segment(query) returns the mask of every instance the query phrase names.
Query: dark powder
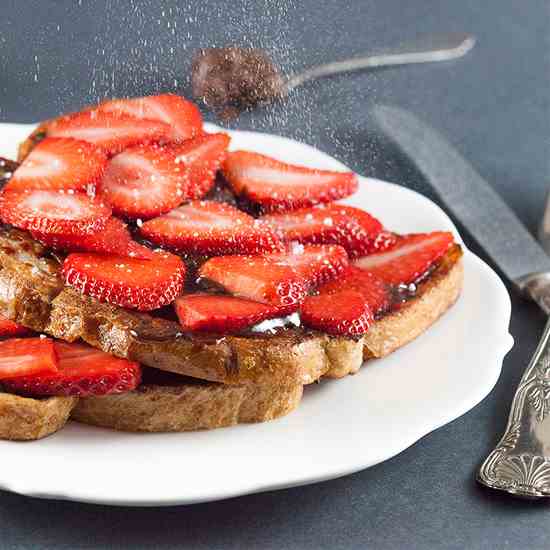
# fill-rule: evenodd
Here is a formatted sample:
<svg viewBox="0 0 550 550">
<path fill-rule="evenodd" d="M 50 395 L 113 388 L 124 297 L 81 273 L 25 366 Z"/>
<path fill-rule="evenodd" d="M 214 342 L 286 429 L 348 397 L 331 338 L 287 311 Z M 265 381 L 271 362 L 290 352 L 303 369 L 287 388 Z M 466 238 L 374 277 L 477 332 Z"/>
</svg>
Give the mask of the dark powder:
<svg viewBox="0 0 550 550">
<path fill-rule="evenodd" d="M 272 102 L 284 96 L 285 80 L 275 65 L 263 50 L 251 48 L 226 47 L 222 48 L 208 48 L 200 50 L 195 54 L 192 65 L 192 86 L 195 99 L 202 101 L 211 108 L 219 112 L 222 117 L 229 118 L 235 116 L 241 111 L 252 108 L 258 105 Z"/>
</svg>

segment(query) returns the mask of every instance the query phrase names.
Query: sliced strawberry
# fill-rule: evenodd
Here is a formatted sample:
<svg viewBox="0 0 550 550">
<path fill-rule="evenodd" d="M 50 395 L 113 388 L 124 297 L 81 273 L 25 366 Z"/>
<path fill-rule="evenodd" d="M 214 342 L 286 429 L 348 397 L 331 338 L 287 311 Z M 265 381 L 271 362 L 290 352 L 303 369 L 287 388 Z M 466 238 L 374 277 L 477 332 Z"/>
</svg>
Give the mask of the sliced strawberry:
<svg viewBox="0 0 550 550">
<path fill-rule="evenodd" d="M 127 245 L 127 249 L 125 250 L 124 257 L 128 257 L 133 258 L 140 260 L 152 260 L 155 258 L 154 251 L 147 247 L 131 239 Z"/>
<path fill-rule="evenodd" d="M 92 143 L 104 150 L 107 154 L 112 155 L 120 152 L 126 148 L 141 143 L 156 142 L 171 135 L 172 131 L 169 125 L 164 122 L 146 119 L 139 119 L 128 115 L 92 109 L 64 116 L 50 122 L 47 127 L 47 136 L 52 137 L 61 137 L 72 138 Z"/>
<path fill-rule="evenodd" d="M 257 153 L 246 151 L 236 151 L 228 154 L 222 172 L 236 194 L 260 206 L 263 211 L 267 212 L 291 210 L 307 206 L 328 202 L 348 196 L 357 190 L 358 182 L 357 177 L 351 172 L 337 172 L 318 170 L 287 164 Z"/>
<path fill-rule="evenodd" d="M 123 307 L 146 311 L 156 309 L 172 303 L 182 290 L 185 276 L 185 266 L 180 258 L 169 253 L 155 252 L 152 259 L 147 261 L 131 258 L 115 257 L 91 253 L 75 253 L 68 255 L 63 264 L 62 274 L 67 284 L 86 294 L 103 302 L 108 302 Z"/>
<path fill-rule="evenodd" d="M 302 209 L 291 212 L 268 215 L 261 218 L 272 226 L 285 242 L 294 241 L 305 243 L 314 243 L 337 244 L 343 246 L 351 257 L 358 257 L 388 248 L 395 243 L 396 237 L 392 234 L 383 230 L 382 224 L 375 218 L 363 210 L 349 206 L 334 203 L 311 208 Z"/>
<path fill-rule="evenodd" d="M 76 234 L 80 235 L 94 232 L 103 228 L 111 215 L 111 209 L 99 200 L 95 200 L 82 193 L 62 193 L 57 191 L 37 190 L 28 192 L 5 190 L 0 195 L 0 217 L 3 222 L 22 229 L 44 233 Z"/>
<path fill-rule="evenodd" d="M 37 240 L 46 246 L 54 249 L 72 252 L 96 252 L 126 257 L 130 257 L 142 259 L 153 259 L 153 252 L 149 249 L 132 240 L 130 233 L 124 223 L 116 218 L 109 218 L 102 230 L 91 234 L 84 235 L 66 234 L 44 233 L 33 231 L 32 236 Z"/>
<path fill-rule="evenodd" d="M 0 337 L 8 337 L 25 336 L 32 333 L 31 330 L 1 315 L 0 316 Z"/>
<path fill-rule="evenodd" d="M 390 285 L 407 285 L 415 282 L 424 276 L 435 262 L 436 262 L 447 252 L 454 242 L 452 234 L 448 232 L 432 232 L 434 233 L 414 234 L 406 235 L 399 238 L 396 245 L 388 251 L 376 253 L 358 260 L 353 264 L 358 268 L 370 271 Z"/>
<path fill-rule="evenodd" d="M 354 290 L 344 289 L 337 293 L 308 296 L 302 305 L 300 311 L 301 322 L 306 326 L 331 334 L 355 337 L 364 335 L 374 320 L 373 314 L 361 293 Z"/>
<path fill-rule="evenodd" d="M 213 258 L 203 264 L 199 271 L 200 278 L 209 280 L 224 288 L 230 293 L 236 296 L 267 304 L 281 308 L 281 314 L 287 314 L 297 310 L 300 303 L 304 300 L 307 290 L 307 283 L 304 278 L 287 265 L 283 265 L 263 256 L 222 256 Z"/>
<path fill-rule="evenodd" d="M 372 273 L 350 265 L 338 278 L 325 284 L 318 288 L 319 294 L 333 294 L 338 293 L 343 289 L 356 291 L 362 294 L 371 310 L 376 315 L 389 310 L 392 304 L 391 288 L 385 282 Z"/>
<path fill-rule="evenodd" d="M 184 165 L 177 161 L 177 154 L 172 148 L 153 144 L 142 144 L 128 149 L 113 158 L 108 165 L 103 178 L 98 187 L 98 195 L 111 204 L 115 214 L 135 219 L 154 217 L 169 211 L 183 202 L 186 198 L 184 191 L 188 185 L 188 175 Z"/>
<path fill-rule="evenodd" d="M 188 331 L 200 331 L 225 333 L 230 332 L 235 332 L 256 324 L 264 320 L 280 316 L 280 309 L 266 304 L 231 296 L 207 294 L 190 294 L 176 298 L 175 309 L 182 327 Z"/>
<path fill-rule="evenodd" d="M 151 242 L 169 247 L 181 252 L 204 255 L 251 254 L 282 249 L 278 238 L 268 226 L 230 205 L 212 201 L 192 201 L 162 216 L 144 223 L 140 229 L 141 234 Z"/>
<path fill-rule="evenodd" d="M 133 390 L 139 385 L 141 378 L 141 368 L 138 363 L 118 358 L 84 344 L 56 341 L 54 345 L 58 360 L 58 371 L 18 377 L 2 382 L 7 389 L 15 392 L 33 396 L 76 396 L 81 397 L 123 393 Z"/>
<path fill-rule="evenodd" d="M 37 338 L 16 338 L 5 340 L 0 342 L 0 379 L 4 385 L 3 379 L 9 378 L 37 374 L 35 373 L 57 372 L 57 359 L 54 347 L 53 340 L 45 338 L 35 337 Z"/>
<path fill-rule="evenodd" d="M 213 186 L 217 172 L 226 158 L 227 150 L 231 138 L 227 134 L 221 133 L 215 133 L 213 134 L 204 134 L 195 138 L 173 146 L 178 153 L 177 161 L 182 162 L 188 171 L 189 179 L 189 187 L 187 191 L 187 197 L 191 199 L 199 199 L 205 196 Z"/>
<path fill-rule="evenodd" d="M 107 161 L 107 157 L 103 151 L 90 143 L 69 138 L 45 138 L 36 145 L 16 170 L 5 189 L 12 190 L 33 190 L 40 189 L 69 191 L 67 190 L 84 191 L 94 187 L 103 174 Z"/>
<path fill-rule="evenodd" d="M 337 277 L 345 270 L 349 263 L 347 253 L 341 246 L 333 245 L 301 245 L 294 242 L 285 253 L 277 254 L 270 254 L 269 258 L 281 264 L 290 266 L 306 280 L 308 284 L 308 288 L 316 287 Z"/>
<path fill-rule="evenodd" d="M 136 98 L 110 100 L 99 105 L 98 110 L 106 112 L 129 115 L 141 119 L 147 119 L 161 122 L 170 126 L 171 131 L 168 137 L 175 141 L 181 141 L 193 138 L 202 132 L 202 117 L 200 111 L 196 105 L 180 96 L 173 94 L 163 94 L 159 95 Z"/>
</svg>

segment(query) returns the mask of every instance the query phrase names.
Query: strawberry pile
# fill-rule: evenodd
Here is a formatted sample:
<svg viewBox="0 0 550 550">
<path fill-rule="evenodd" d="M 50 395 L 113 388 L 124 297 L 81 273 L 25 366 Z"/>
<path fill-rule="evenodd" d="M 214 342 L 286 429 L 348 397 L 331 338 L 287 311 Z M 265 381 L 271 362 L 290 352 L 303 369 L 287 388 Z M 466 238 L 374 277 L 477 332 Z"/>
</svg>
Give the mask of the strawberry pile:
<svg viewBox="0 0 550 550">
<path fill-rule="evenodd" d="M 67 284 L 98 300 L 146 312 L 172 304 L 185 331 L 227 333 L 243 331 L 261 322 L 298 313 L 304 326 L 330 334 L 360 338 L 376 319 L 396 307 L 399 290 L 419 282 L 453 245 L 452 234 L 442 232 L 400 236 L 386 230 L 377 218 L 360 209 L 334 202 L 355 192 L 360 184 L 354 173 L 319 170 L 291 165 L 251 151 L 229 151 L 230 137 L 223 133 L 205 133 L 198 107 L 177 95 L 167 94 L 142 98 L 113 100 L 51 121 L 45 126 L 45 136 L 23 161 L 0 195 L 0 220 L 31 233 L 36 240 L 66 254 L 61 272 Z M 2 384 L 19 391 L 41 395 L 53 389 L 57 394 L 98 394 L 100 375 L 91 368 L 90 350 L 52 343 L 37 373 L 23 369 L 16 379 L 2 373 L 0 348 L 0 376 L 8 380 Z M 131 386 L 140 376 L 135 367 L 113 358 L 104 372 L 108 392 Z M 17 336 L 21 328 L 0 322 L 0 335 Z M 51 344 L 30 338 L 43 351 Z M 231 204 L 218 192 L 221 187 Z"/>
</svg>

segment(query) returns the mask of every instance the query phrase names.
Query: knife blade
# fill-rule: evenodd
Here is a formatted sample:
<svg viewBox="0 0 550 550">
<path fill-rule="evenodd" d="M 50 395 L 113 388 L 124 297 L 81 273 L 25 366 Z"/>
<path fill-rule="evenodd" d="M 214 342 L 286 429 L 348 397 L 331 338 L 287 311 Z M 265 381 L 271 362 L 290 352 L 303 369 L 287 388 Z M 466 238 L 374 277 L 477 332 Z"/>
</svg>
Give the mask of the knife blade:
<svg viewBox="0 0 550 550">
<path fill-rule="evenodd" d="M 399 147 L 418 169 L 454 217 L 462 223 L 509 280 L 523 287 L 522 281 L 535 273 L 550 272 L 550 258 L 510 208 L 494 190 L 443 136 L 412 114 L 399 108 L 381 105 L 375 107 L 373 112 L 375 120 L 387 136 Z"/>
</svg>

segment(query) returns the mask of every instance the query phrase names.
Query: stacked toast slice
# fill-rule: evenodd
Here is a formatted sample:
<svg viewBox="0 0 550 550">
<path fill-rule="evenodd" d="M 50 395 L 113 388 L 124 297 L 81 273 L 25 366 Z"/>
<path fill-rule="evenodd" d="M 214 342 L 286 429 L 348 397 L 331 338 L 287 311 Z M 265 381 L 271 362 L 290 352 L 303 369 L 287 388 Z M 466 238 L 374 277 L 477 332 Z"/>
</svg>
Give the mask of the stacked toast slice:
<svg viewBox="0 0 550 550">
<path fill-rule="evenodd" d="M 312 171 L 248 152 L 227 153 L 228 140 L 220 134 L 204 134 L 194 110 L 174 99 L 147 98 L 103 104 L 92 118 L 88 110 L 47 122 L 22 145 L 20 161 L 0 198 L 0 217 L 9 224 L 0 230 L 0 315 L 35 333 L 76 346 L 87 345 L 140 368 L 140 381 L 115 391 L 82 392 L 82 385 L 70 395 L 32 394 L 49 380 L 43 372 L 28 380 L 0 379 L 0 438 L 33 440 L 56 431 L 68 419 L 120 430 L 152 432 L 207 429 L 273 419 L 290 412 L 300 403 L 304 385 L 357 372 L 365 360 L 383 357 L 420 335 L 458 299 L 462 283 L 461 249 L 447 233 L 396 236 L 368 214 L 332 201 L 354 192 L 358 182 L 353 174 Z M 68 183 L 51 170 L 37 182 L 37 168 L 24 163 L 34 155 L 38 166 L 73 140 L 88 140 L 96 154 L 66 159 L 75 177 Z M 46 194 L 58 193 L 74 212 L 73 197 L 93 202 L 93 215 L 70 225 L 42 211 Z M 95 205 L 99 199 L 110 212 L 99 214 Z M 21 205 L 33 204 L 32 217 Z M 161 278 L 170 271 L 170 285 Z M 150 284 L 146 293 L 139 284 Z"/>
</svg>

